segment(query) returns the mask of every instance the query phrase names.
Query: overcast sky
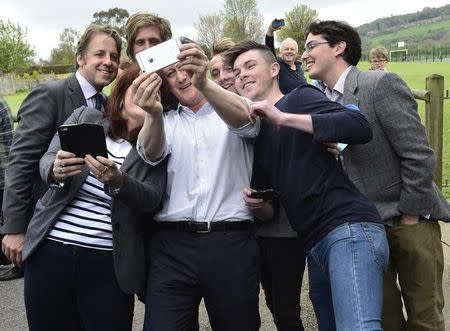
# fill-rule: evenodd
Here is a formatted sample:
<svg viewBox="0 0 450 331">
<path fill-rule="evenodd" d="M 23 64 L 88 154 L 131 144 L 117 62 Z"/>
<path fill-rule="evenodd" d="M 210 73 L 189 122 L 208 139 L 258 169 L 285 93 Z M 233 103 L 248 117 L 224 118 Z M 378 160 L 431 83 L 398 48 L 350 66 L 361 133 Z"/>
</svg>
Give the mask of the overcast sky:
<svg viewBox="0 0 450 331">
<path fill-rule="evenodd" d="M 4 20 L 8 19 L 28 29 L 27 40 L 35 48 L 38 58 L 48 59 L 52 48 L 56 47 L 58 43 L 58 37 L 65 27 L 75 28 L 81 31 L 93 20 L 93 14 L 97 11 L 118 7 L 126 9 L 131 14 L 137 11 L 151 11 L 170 20 L 174 35 L 183 35 L 195 38 L 195 30 L 193 25 L 198 19 L 199 15 L 211 14 L 223 9 L 224 0 L 183 0 L 179 1 L 163 0 L 152 0 L 148 1 L 136 0 L 119 1 L 115 0 L 88 0 L 69 1 L 53 0 L 0 0 L 0 19 Z M 304 0 L 300 2 L 295 0 L 258 0 L 258 8 L 264 17 L 266 26 L 274 18 L 282 17 L 297 4 L 305 4 L 318 11 L 320 19 L 335 19 L 344 20 L 355 26 L 370 22 L 378 18 L 421 11 L 425 6 L 432 7 L 439 7 L 450 3 L 450 0 L 409 0 L 405 1 L 387 0 Z"/>
</svg>

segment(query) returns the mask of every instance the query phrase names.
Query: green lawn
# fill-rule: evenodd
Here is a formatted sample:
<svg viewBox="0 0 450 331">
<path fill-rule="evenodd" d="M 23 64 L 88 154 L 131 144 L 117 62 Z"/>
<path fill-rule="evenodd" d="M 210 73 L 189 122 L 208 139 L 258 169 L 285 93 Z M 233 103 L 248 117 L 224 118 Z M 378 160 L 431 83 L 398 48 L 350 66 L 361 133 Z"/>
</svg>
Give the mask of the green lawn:
<svg viewBox="0 0 450 331">
<path fill-rule="evenodd" d="M 412 89 L 425 89 L 425 78 L 432 74 L 439 74 L 445 77 L 444 86 L 444 90 L 450 90 L 450 63 L 446 62 L 424 63 L 406 62 L 388 63 L 388 70 L 396 73 L 404 79 Z M 450 100 L 446 99 L 444 102 L 444 114 L 443 161 L 443 181 L 448 180 L 450 183 Z M 4 96 L 15 115 L 22 101 L 25 97 L 27 93 L 24 92 L 13 95 Z M 419 109 L 422 119 L 424 119 L 424 101 L 418 101 Z M 361 62 L 359 66 L 360 70 L 365 70 L 369 68 L 369 62 Z M 450 198 L 450 187 L 443 187 L 443 190 L 447 198 Z M 106 87 L 105 91 L 108 95 L 111 87 Z"/>
</svg>

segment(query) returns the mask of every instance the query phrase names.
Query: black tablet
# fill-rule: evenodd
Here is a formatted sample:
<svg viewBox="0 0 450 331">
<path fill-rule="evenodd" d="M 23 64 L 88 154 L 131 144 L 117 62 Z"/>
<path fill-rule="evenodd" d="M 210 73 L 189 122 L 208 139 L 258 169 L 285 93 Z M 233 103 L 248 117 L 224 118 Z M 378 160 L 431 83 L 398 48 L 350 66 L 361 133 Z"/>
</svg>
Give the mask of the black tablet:
<svg viewBox="0 0 450 331">
<path fill-rule="evenodd" d="M 74 153 L 78 157 L 85 157 L 86 153 L 92 155 L 93 157 L 100 156 L 108 157 L 107 152 L 104 128 L 98 124 L 83 123 L 79 124 L 61 125 L 58 130 L 60 141 L 61 149 L 67 151 Z"/>
</svg>

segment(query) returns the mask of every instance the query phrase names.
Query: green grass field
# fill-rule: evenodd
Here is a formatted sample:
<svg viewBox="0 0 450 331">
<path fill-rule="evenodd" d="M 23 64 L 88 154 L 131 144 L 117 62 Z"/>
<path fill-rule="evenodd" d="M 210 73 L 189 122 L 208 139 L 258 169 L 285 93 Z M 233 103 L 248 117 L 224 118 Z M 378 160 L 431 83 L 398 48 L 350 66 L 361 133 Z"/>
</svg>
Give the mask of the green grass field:
<svg viewBox="0 0 450 331">
<path fill-rule="evenodd" d="M 444 90 L 450 90 L 450 63 L 446 62 L 424 63 L 406 62 L 388 63 L 388 70 L 396 73 L 404 79 L 410 87 L 412 89 L 425 89 L 425 81 L 426 77 L 432 74 L 438 74 L 445 77 L 444 86 Z M 444 102 L 444 114 L 443 161 L 443 181 L 448 180 L 450 183 L 450 100 L 446 99 Z M 26 92 L 23 92 L 12 95 L 4 96 L 11 108 L 13 113 L 16 114 L 21 103 L 27 94 Z M 424 101 L 418 101 L 420 115 L 424 122 Z M 361 62 L 359 66 L 360 70 L 365 70 L 369 68 L 369 62 Z M 450 198 L 450 187 L 443 187 L 443 190 L 447 198 Z M 110 90 L 109 86 L 105 92 L 108 94 Z"/>
</svg>

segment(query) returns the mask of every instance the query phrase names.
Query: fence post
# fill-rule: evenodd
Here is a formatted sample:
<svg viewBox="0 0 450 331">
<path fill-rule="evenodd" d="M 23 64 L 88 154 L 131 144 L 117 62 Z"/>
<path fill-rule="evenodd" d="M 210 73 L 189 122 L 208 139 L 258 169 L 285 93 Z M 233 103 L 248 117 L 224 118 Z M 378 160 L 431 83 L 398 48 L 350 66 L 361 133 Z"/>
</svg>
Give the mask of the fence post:
<svg viewBox="0 0 450 331">
<path fill-rule="evenodd" d="M 433 74 L 426 78 L 426 90 L 430 91 L 430 101 L 425 103 L 425 107 L 426 119 L 425 123 L 427 131 L 429 142 L 435 153 L 436 162 L 434 176 L 434 181 L 441 191 L 442 189 L 442 173 L 443 151 L 443 114 L 444 104 L 443 100 L 444 94 L 444 76 Z"/>
</svg>

